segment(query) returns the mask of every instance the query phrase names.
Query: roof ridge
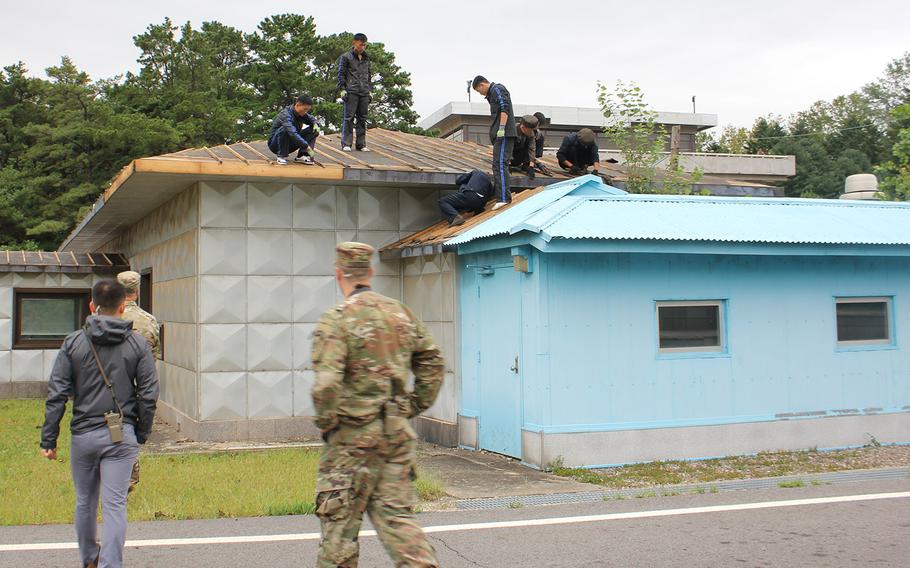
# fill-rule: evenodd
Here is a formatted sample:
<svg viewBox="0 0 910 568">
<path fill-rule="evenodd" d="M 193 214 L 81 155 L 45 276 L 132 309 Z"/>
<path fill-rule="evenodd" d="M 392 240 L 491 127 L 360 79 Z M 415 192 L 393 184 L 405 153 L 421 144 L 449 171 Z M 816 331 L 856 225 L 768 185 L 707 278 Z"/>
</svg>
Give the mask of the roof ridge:
<svg viewBox="0 0 910 568">
<path fill-rule="evenodd" d="M 703 205 L 717 203 L 741 205 L 807 206 L 820 207 L 836 207 L 859 208 L 863 207 L 876 208 L 886 208 L 891 207 L 910 208 L 910 202 L 886 201 L 799 198 L 759 198 L 747 196 L 711 196 L 689 195 L 659 194 L 627 194 L 625 195 L 607 195 L 589 196 L 592 200 L 615 201 L 639 201 L 672 202 Z"/>
</svg>

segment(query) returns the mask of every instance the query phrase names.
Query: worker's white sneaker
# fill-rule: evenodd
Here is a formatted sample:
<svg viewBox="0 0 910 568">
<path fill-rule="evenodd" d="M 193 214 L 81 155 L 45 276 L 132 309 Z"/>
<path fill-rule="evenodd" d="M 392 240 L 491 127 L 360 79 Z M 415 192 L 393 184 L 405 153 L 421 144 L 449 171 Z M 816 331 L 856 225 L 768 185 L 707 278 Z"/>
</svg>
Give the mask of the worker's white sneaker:
<svg viewBox="0 0 910 568">
<path fill-rule="evenodd" d="M 313 158 L 309 156 L 303 156 L 299 157 L 295 157 L 294 160 L 295 163 L 300 163 L 308 165 L 312 165 L 315 163 Z"/>
<path fill-rule="evenodd" d="M 497 202 L 497 203 L 493 205 L 492 210 L 497 210 L 509 204 L 510 203 L 504 202 Z"/>
<path fill-rule="evenodd" d="M 287 165 L 288 163 L 287 159 L 284 157 L 277 157 L 276 162 L 280 165 Z"/>
<path fill-rule="evenodd" d="M 357 149 L 360 151 L 365 152 L 369 152 L 371 151 L 368 147 L 364 146 L 364 147 Z"/>
<path fill-rule="evenodd" d="M 342 151 L 346 152 L 350 152 L 352 151 L 352 147 L 350 146 L 343 146 L 342 149 Z"/>
</svg>

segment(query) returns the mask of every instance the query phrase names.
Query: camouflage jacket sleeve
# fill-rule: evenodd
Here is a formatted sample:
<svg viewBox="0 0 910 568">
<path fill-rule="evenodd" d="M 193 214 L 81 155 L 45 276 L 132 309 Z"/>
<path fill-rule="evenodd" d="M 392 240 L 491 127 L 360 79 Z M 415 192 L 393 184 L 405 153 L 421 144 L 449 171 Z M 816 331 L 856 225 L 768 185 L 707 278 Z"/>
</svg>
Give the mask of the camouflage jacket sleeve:
<svg viewBox="0 0 910 568">
<path fill-rule="evenodd" d="M 150 346 L 155 359 L 162 359 L 162 349 L 160 339 L 160 325 L 157 320 L 153 318 L 151 322 L 151 334 L 152 338 L 150 341 Z"/>
<path fill-rule="evenodd" d="M 336 309 L 332 309 L 323 315 L 314 333 L 312 355 L 313 368 L 316 374 L 315 383 L 312 390 L 312 396 L 315 412 L 315 423 L 324 433 L 337 427 L 339 423 L 337 408 L 345 371 L 348 348 L 343 334 L 341 313 Z"/>
<path fill-rule="evenodd" d="M 442 385 L 445 373 L 445 364 L 441 352 L 423 323 L 415 316 L 409 312 L 411 318 L 415 325 L 415 342 L 411 360 L 411 365 L 415 378 L 413 389 L 409 395 L 410 403 L 410 417 L 417 416 L 429 408 L 435 401 Z"/>
</svg>

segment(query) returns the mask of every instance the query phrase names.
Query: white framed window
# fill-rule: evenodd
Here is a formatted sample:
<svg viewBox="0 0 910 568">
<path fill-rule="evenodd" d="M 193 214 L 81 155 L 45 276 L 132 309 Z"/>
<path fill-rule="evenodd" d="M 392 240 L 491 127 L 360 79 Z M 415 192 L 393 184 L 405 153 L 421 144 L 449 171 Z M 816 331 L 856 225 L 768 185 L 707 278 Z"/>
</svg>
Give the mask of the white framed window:
<svg viewBox="0 0 910 568">
<path fill-rule="evenodd" d="M 885 296 L 880 297 L 841 297 L 835 298 L 836 312 L 836 328 L 837 342 L 839 346 L 888 345 L 892 344 L 892 298 Z"/>
<path fill-rule="evenodd" d="M 658 349 L 660 353 L 713 352 L 725 352 L 724 307 L 726 303 L 722 300 L 705 300 L 703 301 L 658 301 L 656 305 L 658 329 Z"/>
</svg>

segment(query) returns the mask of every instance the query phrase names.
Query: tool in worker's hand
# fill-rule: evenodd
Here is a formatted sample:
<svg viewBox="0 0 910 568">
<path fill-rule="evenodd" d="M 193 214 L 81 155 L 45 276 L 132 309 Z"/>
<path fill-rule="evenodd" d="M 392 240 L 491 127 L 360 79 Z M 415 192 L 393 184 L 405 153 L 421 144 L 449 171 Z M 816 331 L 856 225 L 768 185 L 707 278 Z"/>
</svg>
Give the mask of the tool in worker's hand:
<svg viewBox="0 0 910 568">
<path fill-rule="evenodd" d="M 552 171 L 545 165 L 538 161 L 535 165 L 535 169 L 544 175 L 552 177 L 553 175 Z"/>
</svg>

